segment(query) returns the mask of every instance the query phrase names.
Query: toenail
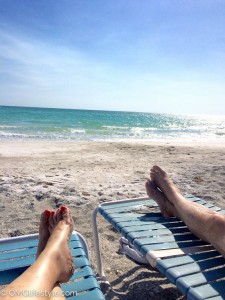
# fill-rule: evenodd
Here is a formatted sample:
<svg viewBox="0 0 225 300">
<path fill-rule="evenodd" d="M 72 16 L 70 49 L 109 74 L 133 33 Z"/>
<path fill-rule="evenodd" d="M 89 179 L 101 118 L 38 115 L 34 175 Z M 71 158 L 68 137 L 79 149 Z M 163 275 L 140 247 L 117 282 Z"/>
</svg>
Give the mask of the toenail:
<svg viewBox="0 0 225 300">
<path fill-rule="evenodd" d="M 51 212 L 49 210 L 45 210 L 44 213 L 45 216 L 50 216 Z"/>
<path fill-rule="evenodd" d="M 63 212 L 65 212 L 67 208 L 64 206 L 63 206 L 59 209 Z"/>
</svg>

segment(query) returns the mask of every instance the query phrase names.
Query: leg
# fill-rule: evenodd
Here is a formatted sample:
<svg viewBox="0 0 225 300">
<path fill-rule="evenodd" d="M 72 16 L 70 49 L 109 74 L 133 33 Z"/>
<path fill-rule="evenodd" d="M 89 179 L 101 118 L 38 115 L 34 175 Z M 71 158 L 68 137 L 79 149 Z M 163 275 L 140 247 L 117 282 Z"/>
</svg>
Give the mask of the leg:
<svg viewBox="0 0 225 300">
<path fill-rule="evenodd" d="M 51 295 L 53 288 L 57 288 L 57 282 L 67 282 L 73 273 L 72 260 L 68 244 L 72 229 L 72 221 L 69 210 L 64 207 L 61 211 L 61 218 L 58 213 L 49 220 L 51 221 L 50 228 L 51 232 L 45 248 L 38 256 L 34 264 L 29 268 L 19 277 L 4 289 L 5 296 L 3 298 L 7 299 L 11 298 L 10 291 L 15 291 L 19 294 L 16 297 L 20 299 L 25 298 L 27 293 L 31 293 L 33 299 L 49 299 L 49 295 Z"/>
<path fill-rule="evenodd" d="M 163 193 L 167 199 L 174 207 L 174 211 L 175 215 L 185 223 L 188 227 L 190 231 L 203 240 L 209 242 L 225 257 L 225 216 L 209 209 L 199 204 L 189 201 L 184 198 L 179 190 L 170 179 L 167 174 L 167 173 L 157 166 L 154 166 L 151 170 L 151 179 L 155 182 L 157 186 Z"/>
</svg>

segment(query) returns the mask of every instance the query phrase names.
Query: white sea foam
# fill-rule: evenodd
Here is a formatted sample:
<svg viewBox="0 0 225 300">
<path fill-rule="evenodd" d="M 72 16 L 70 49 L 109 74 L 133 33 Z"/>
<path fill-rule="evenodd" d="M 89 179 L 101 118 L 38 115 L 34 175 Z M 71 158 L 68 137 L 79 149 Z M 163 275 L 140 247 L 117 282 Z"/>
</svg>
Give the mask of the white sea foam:
<svg viewBox="0 0 225 300">
<path fill-rule="evenodd" d="M 118 129 L 122 129 L 126 130 L 130 128 L 131 127 L 125 126 L 108 126 L 104 125 L 103 127 L 102 125 L 102 128 L 113 129 L 117 130 Z"/>
<path fill-rule="evenodd" d="M 0 128 L 4 128 L 5 129 L 10 128 L 14 128 L 14 129 L 22 127 L 17 125 L 16 126 L 2 125 L 0 125 Z"/>
<path fill-rule="evenodd" d="M 36 135 L 29 134 L 17 133 L 13 133 L 0 131 L 0 138 L 1 136 L 4 137 L 19 137 L 24 138 L 35 137 L 39 137 Z"/>
<path fill-rule="evenodd" d="M 73 133 L 84 133 L 87 131 L 83 129 L 70 129 L 70 132 Z"/>
</svg>

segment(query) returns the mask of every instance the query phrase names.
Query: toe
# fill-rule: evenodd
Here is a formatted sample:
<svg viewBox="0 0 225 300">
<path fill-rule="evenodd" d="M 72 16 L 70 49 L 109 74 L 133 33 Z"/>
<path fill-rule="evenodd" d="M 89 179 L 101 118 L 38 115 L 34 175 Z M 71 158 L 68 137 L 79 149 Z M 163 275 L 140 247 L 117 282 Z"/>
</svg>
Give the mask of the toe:
<svg viewBox="0 0 225 300">
<path fill-rule="evenodd" d="M 160 174 L 164 175 L 167 173 L 165 171 L 160 168 L 160 167 L 156 165 L 156 166 L 153 167 L 156 173 L 160 173 Z"/>
<path fill-rule="evenodd" d="M 49 219 L 49 226 L 53 228 L 55 225 L 55 219 L 54 221 L 55 212 L 53 211 L 51 211 Z"/>
<path fill-rule="evenodd" d="M 70 217 L 69 210 L 66 206 L 62 206 L 60 209 L 62 216 L 64 220 L 68 221 Z"/>
<path fill-rule="evenodd" d="M 62 206 L 61 208 L 61 212 L 63 220 L 67 223 L 65 224 L 69 224 L 70 226 L 70 232 L 71 234 L 74 229 L 74 223 L 72 217 L 71 211 L 65 206 Z"/>
<path fill-rule="evenodd" d="M 59 221 L 63 220 L 62 219 L 61 208 L 58 208 L 54 216 L 54 221 L 56 225 Z"/>
<path fill-rule="evenodd" d="M 157 173 L 154 169 L 151 169 L 150 174 L 150 176 L 151 180 L 155 180 L 155 175 L 156 177 Z"/>
<path fill-rule="evenodd" d="M 45 210 L 41 215 L 41 219 L 40 222 L 41 220 L 41 225 L 45 225 L 48 224 L 49 219 L 50 215 L 50 211 L 49 210 Z"/>
<path fill-rule="evenodd" d="M 150 186 L 150 179 L 147 179 L 145 183 L 145 186 L 147 190 Z"/>
</svg>

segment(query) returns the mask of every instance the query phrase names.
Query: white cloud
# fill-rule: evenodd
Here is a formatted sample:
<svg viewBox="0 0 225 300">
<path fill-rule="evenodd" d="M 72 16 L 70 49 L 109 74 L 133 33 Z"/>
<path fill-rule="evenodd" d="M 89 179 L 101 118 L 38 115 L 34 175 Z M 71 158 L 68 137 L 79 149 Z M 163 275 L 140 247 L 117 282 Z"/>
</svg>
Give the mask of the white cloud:
<svg viewBox="0 0 225 300">
<path fill-rule="evenodd" d="M 125 110 L 180 113 L 225 113 L 225 108 L 223 104 L 225 91 L 224 82 L 224 75 L 215 77 L 195 70 L 170 72 L 153 73 L 145 71 L 127 70 L 114 65 L 112 61 L 107 63 L 98 61 L 74 48 L 69 48 L 63 45 L 54 44 L 18 36 L 0 31 L 0 70 L 1 76 L 0 85 L 1 89 L 0 96 L 0 103 L 6 105 L 15 105 L 75 108 Z"/>
</svg>

